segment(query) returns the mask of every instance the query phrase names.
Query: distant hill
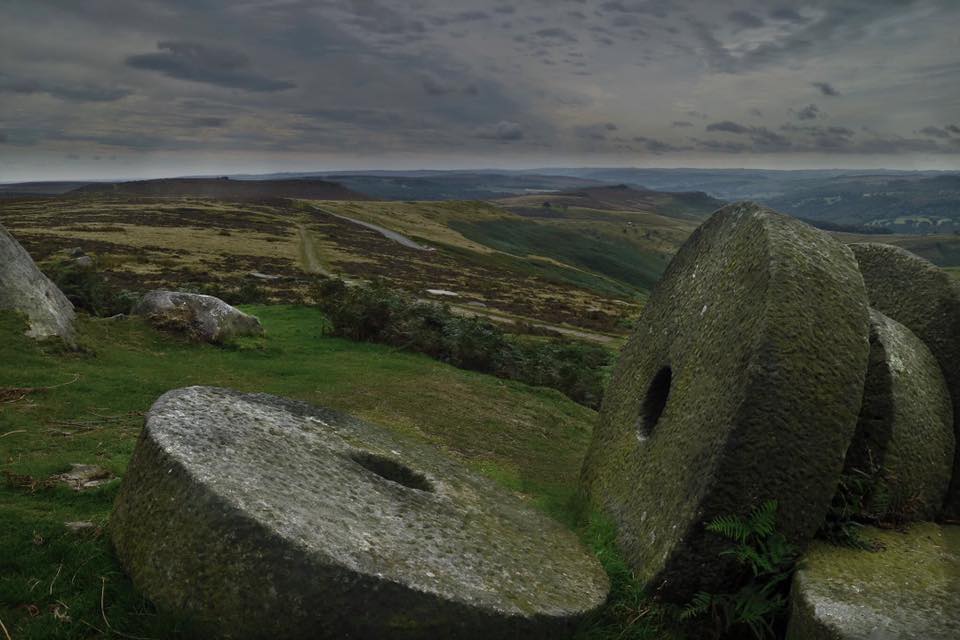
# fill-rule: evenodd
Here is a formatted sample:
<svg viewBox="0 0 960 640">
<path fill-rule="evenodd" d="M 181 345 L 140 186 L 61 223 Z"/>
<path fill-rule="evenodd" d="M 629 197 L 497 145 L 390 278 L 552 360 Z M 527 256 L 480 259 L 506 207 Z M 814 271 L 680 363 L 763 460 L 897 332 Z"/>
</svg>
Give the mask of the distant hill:
<svg viewBox="0 0 960 640">
<path fill-rule="evenodd" d="M 415 175 L 407 175 L 377 172 L 366 174 L 345 173 L 325 174 L 324 178 L 334 180 L 350 188 L 383 200 L 422 201 L 461 200 L 490 200 L 509 196 L 548 193 L 605 184 L 599 181 L 565 176 L 548 176 L 510 172 L 452 172 L 419 172 Z"/>
<path fill-rule="evenodd" d="M 6 184 L 0 184 L 0 198 L 21 197 L 48 196 L 60 195 L 84 186 L 89 182 L 73 181 L 55 182 L 51 181 L 49 182 L 29 182 Z"/>
<path fill-rule="evenodd" d="M 518 215 L 529 217 L 562 218 L 587 210 L 602 212 L 629 212 L 650 213 L 689 220 L 702 220 L 725 203 L 702 192 L 661 192 L 623 184 L 613 185 L 593 186 L 571 191 L 505 198 L 497 202 Z"/>
<path fill-rule="evenodd" d="M 75 195 L 163 197 L 190 197 L 216 199 L 297 198 L 323 200 L 372 200 L 370 196 L 351 190 L 336 182 L 317 179 L 256 180 L 235 180 L 227 178 L 177 178 L 126 182 L 89 184 L 70 191 L 68 195 Z"/>
</svg>

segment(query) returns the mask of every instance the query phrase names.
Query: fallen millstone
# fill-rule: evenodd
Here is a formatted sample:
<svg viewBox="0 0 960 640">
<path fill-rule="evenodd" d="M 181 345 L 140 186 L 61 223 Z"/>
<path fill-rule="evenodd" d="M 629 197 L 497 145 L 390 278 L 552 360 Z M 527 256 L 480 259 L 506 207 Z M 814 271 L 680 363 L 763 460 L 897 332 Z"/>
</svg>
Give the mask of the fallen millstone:
<svg viewBox="0 0 960 640">
<path fill-rule="evenodd" d="M 955 435 L 960 439 L 960 285 L 946 272 L 920 257 L 898 247 L 874 243 L 850 244 L 859 262 L 872 307 L 907 327 L 923 341 L 938 360 L 952 397 Z M 960 448 L 954 455 L 953 477 L 944 508 L 945 514 L 952 518 L 960 518 Z"/>
<path fill-rule="evenodd" d="M 339 413 L 264 394 L 246 394 L 218 388 L 192 387 L 168 392 L 153 405 L 132 458 L 111 519 L 110 530 L 118 556 L 136 586 L 162 608 L 185 612 L 205 623 L 211 635 L 234 638 L 547 638 L 563 636 L 581 617 L 603 605 L 609 587 L 604 571 L 573 534 L 511 495 L 426 446 L 399 439 L 386 430 Z"/>
<path fill-rule="evenodd" d="M 737 203 L 715 212 L 682 246 L 649 299 L 610 380 L 582 474 L 582 489 L 592 503 L 616 523 L 618 544 L 644 587 L 669 601 L 686 602 L 698 591 L 721 592 L 740 574 L 733 558 L 721 555 L 730 541 L 705 531 L 705 524 L 720 516 L 745 516 L 766 500 L 778 501 L 777 528 L 793 545 L 804 546 L 823 521 L 838 481 L 857 422 L 869 350 L 868 305 L 853 253 L 822 231 L 752 203 Z"/>
<path fill-rule="evenodd" d="M 66 297 L 38 268 L 26 250 L 0 224 L 0 310 L 12 310 L 26 315 L 30 326 L 25 335 L 35 338 L 59 337 L 70 345 L 76 344 L 73 324 L 75 317 L 74 307 Z"/>
<path fill-rule="evenodd" d="M 135 306 L 132 313 L 146 317 L 157 327 L 183 333 L 199 340 L 214 343 L 222 343 L 236 337 L 263 335 L 263 329 L 258 318 L 243 312 L 216 297 L 199 294 L 158 290 L 147 293 Z"/>
<path fill-rule="evenodd" d="M 865 532 L 883 546 L 881 551 L 871 551 L 835 546 L 819 541 L 811 545 L 795 576 L 791 592 L 791 612 L 786 638 L 790 640 L 955 640 L 960 637 L 960 527 L 925 523 L 913 525 L 908 532 L 869 529 Z"/>
<path fill-rule="evenodd" d="M 869 477 L 872 485 L 866 507 L 871 516 L 886 521 L 933 519 L 939 515 L 952 474 L 955 444 L 951 398 L 938 363 L 923 342 L 904 326 L 875 310 L 871 310 L 871 349 L 858 428 L 846 458 L 846 473 Z"/>
</svg>

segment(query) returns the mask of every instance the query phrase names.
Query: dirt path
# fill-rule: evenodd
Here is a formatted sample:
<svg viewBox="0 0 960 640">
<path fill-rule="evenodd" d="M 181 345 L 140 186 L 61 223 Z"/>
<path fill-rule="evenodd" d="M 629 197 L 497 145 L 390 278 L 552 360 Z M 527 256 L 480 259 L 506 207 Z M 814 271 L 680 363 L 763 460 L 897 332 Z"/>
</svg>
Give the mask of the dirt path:
<svg viewBox="0 0 960 640">
<path fill-rule="evenodd" d="M 551 330 L 564 335 L 580 339 L 607 345 L 615 344 L 620 338 L 604 334 L 552 324 L 526 318 L 505 316 L 488 309 L 473 307 L 468 307 L 464 305 L 450 304 L 451 310 L 458 315 L 465 316 L 479 316 L 497 323 L 511 324 L 516 321 L 525 322 L 533 326 Z"/>
<path fill-rule="evenodd" d="M 297 227 L 300 240 L 300 250 L 304 271 L 310 274 L 324 275 L 329 277 L 333 275 L 322 266 L 309 232 L 304 225 L 300 224 Z"/>
<path fill-rule="evenodd" d="M 315 207 L 316 210 L 326 214 L 378 232 L 385 237 L 406 247 L 421 251 L 434 252 L 435 248 L 421 244 L 399 233 L 376 224 L 357 219 L 323 209 Z"/>
</svg>

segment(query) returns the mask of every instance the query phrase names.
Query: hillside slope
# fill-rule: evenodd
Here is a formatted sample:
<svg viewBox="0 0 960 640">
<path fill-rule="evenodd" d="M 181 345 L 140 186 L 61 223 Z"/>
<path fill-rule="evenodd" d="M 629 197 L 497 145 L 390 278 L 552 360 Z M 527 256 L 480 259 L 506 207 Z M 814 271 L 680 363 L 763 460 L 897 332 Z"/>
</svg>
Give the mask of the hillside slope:
<svg viewBox="0 0 960 640">
<path fill-rule="evenodd" d="M 370 200 L 369 196 L 351 190 L 338 183 L 319 179 L 259 180 L 232 180 L 228 178 L 177 178 L 126 182 L 89 184 L 70 191 L 68 195 L 86 196 L 151 197 L 183 197 L 224 199 L 304 198 L 330 200 Z"/>
</svg>

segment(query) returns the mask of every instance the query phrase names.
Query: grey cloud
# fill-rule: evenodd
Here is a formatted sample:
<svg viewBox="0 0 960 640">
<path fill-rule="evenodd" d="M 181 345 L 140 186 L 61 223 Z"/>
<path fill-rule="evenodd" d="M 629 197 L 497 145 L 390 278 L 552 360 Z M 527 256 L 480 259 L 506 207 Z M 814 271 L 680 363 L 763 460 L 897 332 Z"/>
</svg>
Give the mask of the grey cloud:
<svg viewBox="0 0 960 640">
<path fill-rule="evenodd" d="M 920 129 L 918 132 L 926 136 L 935 138 L 944 139 L 949 138 L 950 134 L 945 128 L 941 128 L 933 126 L 927 126 Z"/>
<path fill-rule="evenodd" d="M 776 20 L 801 24 L 810 21 L 793 9 L 788 7 L 781 7 L 770 11 L 769 14 L 770 18 Z"/>
<path fill-rule="evenodd" d="M 0 75 L 0 93 L 31 94 L 45 94 L 65 101 L 76 102 L 111 102 L 119 100 L 131 94 L 130 90 L 117 87 L 108 87 L 90 84 L 62 84 L 54 82 L 44 82 L 32 79 L 27 80 L 4 75 Z"/>
<path fill-rule="evenodd" d="M 944 128 L 948 131 L 955 134 L 960 135 L 960 126 L 956 125 L 948 125 Z"/>
<path fill-rule="evenodd" d="M 515 8 L 511 5 L 501 5 L 493 8 L 493 11 L 500 14 L 510 15 L 515 13 Z"/>
<path fill-rule="evenodd" d="M 731 133 L 740 134 L 749 133 L 752 128 L 730 121 L 721 121 L 707 125 L 706 130 L 711 131 L 727 132 Z"/>
<path fill-rule="evenodd" d="M 578 39 L 575 35 L 566 29 L 557 27 L 539 29 L 533 34 L 543 39 L 553 40 L 570 44 L 577 43 Z"/>
<path fill-rule="evenodd" d="M 657 155 L 664 153 L 689 150 L 690 147 L 677 146 L 657 139 L 643 136 L 634 136 L 633 141 L 643 144 L 646 150 Z"/>
<path fill-rule="evenodd" d="M 812 82 L 812 86 L 816 87 L 820 91 L 822 95 L 827 96 L 835 97 L 840 95 L 839 91 L 831 84 L 827 82 Z"/>
<path fill-rule="evenodd" d="M 132 55 L 125 60 L 126 64 L 133 68 L 159 72 L 173 78 L 256 92 L 273 92 L 291 89 L 297 87 L 293 83 L 272 78 L 252 72 L 250 59 L 246 54 L 229 49 L 188 41 L 160 41 L 156 47 L 163 52 Z"/>
<path fill-rule="evenodd" d="M 608 132 L 616 131 L 619 128 L 613 123 L 608 122 L 604 123 L 598 123 L 578 126 L 573 129 L 576 136 L 583 139 L 598 140 L 606 140 Z"/>
<path fill-rule="evenodd" d="M 8 137 L 5 133 L 1 132 L 0 133 L 0 144 L 5 143 L 7 142 L 9 138 Z"/>
<path fill-rule="evenodd" d="M 755 28 L 762 27 L 765 23 L 762 18 L 748 11 L 742 10 L 736 10 L 729 13 L 727 17 L 732 22 L 740 27 L 747 28 Z"/>
<path fill-rule="evenodd" d="M 818 106 L 814 104 L 809 104 L 796 112 L 796 117 L 800 120 L 813 120 L 818 118 L 822 114 Z"/>
<path fill-rule="evenodd" d="M 524 135 L 523 127 L 518 123 L 504 120 L 490 126 L 478 128 L 474 135 L 479 138 L 490 139 L 505 141 L 514 141 L 522 139 Z"/>
<path fill-rule="evenodd" d="M 763 116 L 763 112 L 758 108 L 752 108 L 749 110 L 749 114 L 756 117 L 761 117 Z"/>
<path fill-rule="evenodd" d="M 690 127 L 694 126 L 692 122 L 686 121 L 673 121 L 671 126 L 675 128 L 679 128 Z"/>
<path fill-rule="evenodd" d="M 190 125 L 196 127 L 201 127 L 219 128 L 224 126 L 230 121 L 226 118 L 213 116 L 202 116 L 200 117 L 195 117 L 190 119 Z"/>
</svg>

